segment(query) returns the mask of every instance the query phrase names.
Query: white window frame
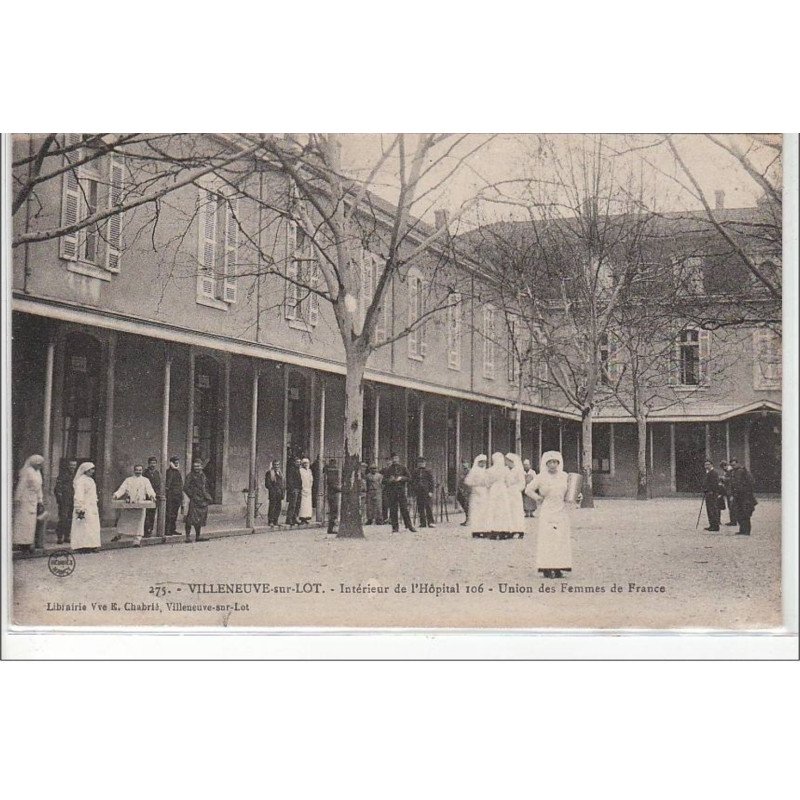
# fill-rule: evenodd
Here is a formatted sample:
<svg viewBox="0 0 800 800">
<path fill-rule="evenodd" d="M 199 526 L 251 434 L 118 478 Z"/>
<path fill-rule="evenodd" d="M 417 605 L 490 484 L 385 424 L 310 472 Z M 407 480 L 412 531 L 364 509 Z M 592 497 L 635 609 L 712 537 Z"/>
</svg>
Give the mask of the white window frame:
<svg viewBox="0 0 800 800">
<path fill-rule="evenodd" d="M 759 328 L 753 331 L 753 388 L 760 391 L 781 390 L 782 386 L 782 339 L 776 332 L 768 328 Z M 769 357 L 766 362 L 764 358 L 765 354 Z"/>
<path fill-rule="evenodd" d="M 286 242 L 286 256 L 287 260 L 286 273 L 288 277 L 308 284 L 308 288 L 285 280 L 284 316 L 289 322 L 290 327 L 310 332 L 319 322 L 319 296 L 311 289 L 320 283 L 320 272 L 311 238 L 302 230 L 295 221 L 291 220 L 287 223 Z M 298 230 L 303 236 L 303 245 L 298 244 Z"/>
<path fill-rule="evenodd" d="M 711 331 L 705 330 L 695 326 L 687 326 L 678 332 L 675 342 L 674 352 L 675 356 L 675 368 L 672 377 L 676 389 L 692 391 L 708 386 L 710 382 L 710 363 Z M 698 378 L 697 383 L 685 383 L 683 365 L 682 350 L 687 344 L 682 337 L 689 332 L 697 333 Z"/>
<path fill-rule="evenodd" d="M 95 186 L 96 194 L 94 214 L 102 207 L 113 207 L 115 198 L 121 199 L 122 186 L 124 178 L 122 156 L 111 153 L 65 171 L 62 178 L 62 200 L 59 223 L 63 226 L 75 224 L 89 215 L 87 196 L 91 191 L 90 184 Z M 113 274 L 119 273 L 120 260 L 122 212 L 105 221 L 60 237 L 59 246 L 59 257 L 67 262 L 67 270 L 109 282 Z M 78 147 L 62 157 L 64 166 L 83 160 L 85 153 L 83 147 Z M 74 147 L 82 142 L 83 133 L 64 134 L 63 143 L 65 147 Z M 90 240 L 94 242 L 94 254 L 92 258 L 87 257 L 86 248 Z"/>
</svg>

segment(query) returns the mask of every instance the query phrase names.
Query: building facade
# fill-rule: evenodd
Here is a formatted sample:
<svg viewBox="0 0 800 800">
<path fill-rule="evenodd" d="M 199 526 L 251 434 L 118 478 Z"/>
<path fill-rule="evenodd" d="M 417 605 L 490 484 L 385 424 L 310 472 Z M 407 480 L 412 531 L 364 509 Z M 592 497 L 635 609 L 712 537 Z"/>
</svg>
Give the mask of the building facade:
<svg viewBox="0 0 800 800">
<path fill-rule="evenodd" d="M 277 258 L 302 261 L 303 238 L 282 219 L 255 222 L 244 202 L 236 206 L 236 224 L 208 187 L 189 185 L 171 194 L 154 227 L 139 228 L 143 216 L 134 210 L 74 235 L 15 247 L 12 282 L 12 456 L 15 469 L 33 452 L 44 453 L 48 505 L 53 505 L 52 486 L 63 458 L 94 461 L 103 521 L 113 523 L 109 497 L 136 463 L 178 455 L 184 468 L 197 456 L 205 462 L 217 511 L 252 521 L 245 511 L 251 471 L 260 487 L 271 460 L 306 454 L 313 461 L 342 456 L 345 360 L 339 333 L 329 305 L 295 290 L 260 265 L 244 234 L 251 222 Z M 409 462 L 424 452 L 444 493 L 454 493 L 458 464 L 479 454 L 515 449 L 516 417 L 521 414 L 522 454 L 536 465 L 544 449 L 562 450 L 568 471 L 580 468 L 580 419 L 544 390 L 520 394 L 515 371 L 497 330 L 496 312 L 476 302 L 474 293 L 404 338 L 380 348 L 370 359 L 366 376 L 363 458 L 383 465 L 393 451 Z M 686 402 L 652 414 L 647 457 L 655 495 L 695 491 L 704 456 L 718 461 L 735 454 L 753 470 L 759 491 L 780 491 L 780 360 L 774 339 L 760 331 L 739 332 L 732 366 L 714 391 L 695 391 L 693 369 L 700 370 L 708 342 L 685 342 Z M 124 177 L 111 155 L 39 188 L 36 211 L 19 212 L 14 224 L 47 229 L 114 200 Z M 597 495 L 633 495 L 636 491 L 636 433 L 631 418 L 610 408 L 598 414 L 593 441 Z M 418 271 L 392 283 L 379 327 L 387 340 L 422 303 L 427 273 L 422 262 Z M 369 253 L 364 253 L 364 275 L 369 275 Z"/>
</svg>

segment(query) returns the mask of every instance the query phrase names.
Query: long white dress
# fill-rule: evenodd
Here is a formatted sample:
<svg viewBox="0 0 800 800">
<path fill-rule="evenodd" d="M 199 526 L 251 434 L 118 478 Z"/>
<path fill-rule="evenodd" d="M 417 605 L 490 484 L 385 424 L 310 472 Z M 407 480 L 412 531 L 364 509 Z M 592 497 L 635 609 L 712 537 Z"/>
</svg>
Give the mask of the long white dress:
<svg viewBox="0 0 800 800">
<path fill-rule="evenodd" d="M 298 517 L 303 520 L 311 519 L 313 512 L 313 506 L 312 502 L 313 492 L 313 472 L 308 468 L 302 466 L 299 471 L 302 483 L 300 501 L 300 507 Z"/>
<path fill-rule="evenodd" d="M 17 485 L 14 495 L 14 510 L 12 543 L 16 545 L 34 545 L 37 522 L 37 505 L 43 502 L 42 473 L 32 464 L 42 464 L 44 459 L 40 456 L 31 456 L 25 463 L 20 471 Z"/>
<path fill-rule="evenodd" d="M 572 565 L 571 528 L 568 505 L 564 499 L 567 491 L 568 477 L 563 470 L 563 462 L 560 454 L 553 452 L 543 454 L 540 474 L 525 488 L 526 494 L 540 501 L 537 523 L 536 552 L 536 570 L 552 570 L 571 571 Z M 547 460 L 559 460 L 558 472 L 551 474 L 546 467 Z"/>
<path fill-rule="evenodd" d="M 481 536 L 490 530 L 487 513 L 488 507 L 488 489 L 486 483 L 486 469 L 485 464 L 487 459 L 486 455 L 479 455 L 474 461 L 471 469 L 465 477 L 464 482 L 470 489 L 468 509 L 468 518 L 469 528 L 473 537 Z"/>
<path fill-rule="evenodd" d="M 74 507 L 71 534 L 71 548 L 74 550 L 86 548 L 97 548 L 101 547 L 100 524 L 96 486 L 93 478 L 85 474 L 87 464 L 82 464 L 79 468 L 73 483 L 74 489 Z M 80 519 L 77 514 L 84 511 L 84 518 Z"/>
<path fill-rule="evenodd" d="M 513 525 L 507 483 L 509 471 L 505 463 L 505 455 L 499 452 L 492 455 L 492 466 L 487 470 L 486 481 L 488 488 L 488 503 L 487 514 L 489 518 L 490 531 L 494 534 L 498 534 L 507 538 L 513 532 Z"/>
<path fill-rule="evenodd" d="M 525 472 L 520 457 L 513 453 L 508 453 L 506 457 L 514 464 L 508 472 L 506 480 L 512 532 L 522 538 L 526 529 L 525 520 L 525 513 L 523 501 L 523 492 L 526 486 Z"/>
</svg>

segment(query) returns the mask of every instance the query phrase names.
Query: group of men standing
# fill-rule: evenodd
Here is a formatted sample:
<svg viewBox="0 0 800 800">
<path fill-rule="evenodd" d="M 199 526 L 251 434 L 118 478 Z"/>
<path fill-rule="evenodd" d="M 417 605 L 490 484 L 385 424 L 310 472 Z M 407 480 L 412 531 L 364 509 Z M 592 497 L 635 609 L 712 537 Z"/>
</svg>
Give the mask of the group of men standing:
<svg viewBox="0 0 800 800">
<path fill-rule="evenodd" d="M 732 458 L 730 463 L 724 461 L 720 463 L 721 474 L 716 470 L 712 461 L 708 460 L 704 462 L 705 473 L 702 486 L 709 525 L 705 530 L 715 532 L 720 530 L 721 520 L 721 511 L 727 506 L 729 513 L 729 521 L 726 526 L 740 526 L 737 535 L 751 535 L 751 518 L 757 504 L 752 477 L 746 467 L 739 464 L 738 459 Z"/>
<path fill-rule="evenodd" d="M 171 458 L 163 480 L 158 467 L 158 459 L 154 456 L 148 459 L 146 468 L 139 464 L 134 465 L 132 475 L 125 479 L 115 494 L 119 498 L 125 498 L 137 501 L 165 499 L 165 536 L 178 535 L 177 526 L 178 516 L 185 506 L 184 495 L 188 498 L 188 509 L 184 519 L 186 540 L 190 541 L 190 533 L 194 528 L 196 541 L 201 541 L 201 531 L 207 522 L 208 506 L 213 500 L 202 459 L 195 459 L 192 469 L 185 481 L 180 469 L 180 460 L 177 455 Z M 72 458 L 63 463 L 53 489 L 58 508 L 57 544 L 70 544 L 74 505 L 74 490 L 73 483 L 78 467 L 78 461 Z M 142 538 L 153 537 L 157 515 L 157 508 L 145 508 Z"/>
</svg>

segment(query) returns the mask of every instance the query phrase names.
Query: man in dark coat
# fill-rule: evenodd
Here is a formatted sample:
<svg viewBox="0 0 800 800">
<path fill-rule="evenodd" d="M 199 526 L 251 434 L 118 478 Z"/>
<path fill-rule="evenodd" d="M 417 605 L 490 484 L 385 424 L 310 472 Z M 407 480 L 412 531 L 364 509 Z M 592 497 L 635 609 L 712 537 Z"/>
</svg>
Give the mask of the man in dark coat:
<svg viewBox="0 0 800 800">
<path fill-rule="evenodd" d="M 324 470 L 325 487 L 328 510 L 328 516 L 327 533 L 332 534 L 336 533 L 336 526 L 338 521 L 340 497 L 341 493 L 341 477 L 339 468 L 335 458 L 330 458 Z"/>
<path fill-rule="evenodd" d="M 461 523 L 462 527 L 468 525 L 468 516 L 469 496 L 471 488 L 464 483 L 466 477 L 470 470 L 470 466 L 468 462 L 464 461 L 459 468 L 457 484 L 456 497 L 457 501 L 462 508 L 465 514 L 465 521 Z"/>
<path fill-rule="evenodd" d="M 162 496 L 161 476 L 158 467 L 158 461 L 156 457 L 150 457 L 148 460 L 148 466 L 143 472 L 144 477 L 148 479 L 156 494 L 157 505 Z M 145 514 L 144 533 L 145 538 L 152 536 L 156 514 L 156 508 L 146 510 Z"/>
<path fill-rule="evenodd" d="M 172 456 L 165 477 L 165 497 L 166 501 L 165 514 L 165 535 L 169 536 L 177 534 L 176 526 L 178 514 L 183 505 L 183 478 L 179 468 L 179 456 Z"/>
<path fill-rule="evenodd" d="M 435 527 L 432 505 L 435 487 L 433 475 L 427 466 L 426 458 L 420 456 L 417 460 L 417 466 L 413 476 L 413 486 L 416 498 L 420 527 Z"/>
<path fill-rule="evenodd" d="M 264 481 L 268 494 L 269 505 L 268 510 L 268 525 L 273 526 L 278 525 L 282 502 L 285 495 L 285 480 L 281 468 L 281 464 L 280 460 L 276 460 L 271 463 L 270 469 L 266 472 Z"/>
<path fill-rule="evenodd" d="M 713 462 L 707 459 L 704 463 L 705 473 L 703 480 L 702 488 L 704 495 L 709 525 L 705 530 L 715 532 L 720 531 L 720 498 L 724 496 L 724 487 L 721 481 L 719 474 L 714 467 Z"/>
<path fill-rule="evenodd" d="M 302 480 L 300 472 L 300 458 L 293 458 L 287 466 L 286 481 L 286 487 L 287 507 L 285 523 L 288 525 L 294 525 L 298 524 L 297 514 L 299 513 L 300 500 L 302 487 Z"/>
<path fill-rule="evenodd" d="M 735 504 L 731 490 L 731 481 L 733 470 L 730 464 L 725 460 L 720 463 L 720 473 L 722 482 L 725 489 L 725 495 L 728 507 L 729 515 L 729 522 L 724 524 L 727 526 L 735 526 L 738 524 L 736 519 Z"/>
<path fill-rule="evenodd" d="M 58 508 L 57 544 L 70 543 L 71 539 L 71 531 L 74 503 L 74 490 L 73 483 L 78 465 L 76 459 L 69 459 L 67 463 L 62 465 L 53 490 Z"/>
<path fill-rule="evenodd" d="M 386 466 L 379 471 L 382 477 L 382 524 L 388 524 L 389 520 L 389 491 L 386 478 L 388 469 L 391 467 L 392 461 L 390 456 Z"/>
<path fill-rule="evenodd" d="M 739 527 L 736 535 L 751 535 L 751 517 L 757 504 L 752 477 L 749 472 L 744 466 L 740 466 L 737 459 L 731 459 L 732 474 L 731 479 L 731 486 Z"/>
<path fill-rule="evenodd" d="M 391 465 L 384 470 L 384 483 L 387 487 L 387 496 L 389 508 L 389 514 L 393 532 L 399 532 L 398 509 L 402 515 L 406 529 L 412 532 L 416 532 L 409 515 L 406 497 L 406 486 L 410 481 L 410 476 L 406 467 L 400 463 L 399 456 L 394 452 L 391 456 Z"/>
<path fill-rule="evenodd" d="M 187 475 L 184 486 L 184 492 L 189 499 L 189 506 L 185 521 L 185 537 L 187 542 L 191 541 L 190 532 L 192 526 L 195 530 L 195 541 L 204 541 L 201 536 L 201 529 L 207 523 L 208 505 L 213 499 L 208 487 L 208 479 L 203 469 L 203 463 L 201 459 L 195 459 L 192 471 Z"/>
</svg>

